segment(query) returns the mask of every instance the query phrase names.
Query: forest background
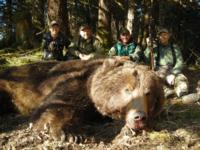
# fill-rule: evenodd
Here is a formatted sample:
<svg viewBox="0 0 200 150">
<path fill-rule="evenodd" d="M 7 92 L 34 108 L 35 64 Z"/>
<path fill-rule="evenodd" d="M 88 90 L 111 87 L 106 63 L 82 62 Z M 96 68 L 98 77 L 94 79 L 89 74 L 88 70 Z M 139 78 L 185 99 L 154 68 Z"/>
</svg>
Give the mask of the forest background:
<svg viewBox="0 0 200 150">
<path fill-rule="evenodd" d="M 91 25 L 95 34 L 105 46 L 107 51 L 117 39 L 121 27 L 126 26 L 133 35 L 135 41 L 139 44 L 141 44 L 144 50 L 146 46 L 146 38 L 150 35 L 156 39 L 156 30 L 162 26 L 167 27 L 173 34 L 173 40 L 178 43 L 182 50 L 184 59 L 187 64 L 194 63 L 200 64 L 199 55 L 200 57 L 200 28 L 200 0 L 0 0 L 0 53 L 5 51 L 10 52 L 22 49 L 29 51 L 32 49 L 39 48 L 42 40 L 43 33 L 47 31 L 49 22 L 56 19 L 60 21 L 63 33 L 71 39 L 78 34 L 78 27 L 85 22 Z"/>
</svg>

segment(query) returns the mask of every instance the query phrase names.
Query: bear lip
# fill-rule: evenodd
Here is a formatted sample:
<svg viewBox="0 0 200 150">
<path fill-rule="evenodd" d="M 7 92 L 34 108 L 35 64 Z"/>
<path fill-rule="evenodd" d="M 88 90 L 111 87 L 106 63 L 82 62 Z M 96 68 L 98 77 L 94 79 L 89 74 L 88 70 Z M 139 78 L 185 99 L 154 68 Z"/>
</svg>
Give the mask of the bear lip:
<svg viewBox="0 0 200 150">
<path fill-rule="evenodd" d="M 142 120 L 138 120 L 136 121 L 135 121 L 130 125 L 129 126 L 131 129 L 136 130 L 141 130 L 145 128 L 146 126 L 146 122 Z"/>
</svg>

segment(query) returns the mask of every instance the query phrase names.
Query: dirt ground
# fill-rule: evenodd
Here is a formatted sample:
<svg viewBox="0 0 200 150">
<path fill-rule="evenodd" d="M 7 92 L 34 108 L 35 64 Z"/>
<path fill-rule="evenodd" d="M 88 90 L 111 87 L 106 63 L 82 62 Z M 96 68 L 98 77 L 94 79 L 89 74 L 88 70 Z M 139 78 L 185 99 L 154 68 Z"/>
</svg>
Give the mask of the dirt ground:
<svg viewBox="0 0 200 150">
<path fill-rule="evenodd" d="M 76 126 L 72 126 L 65 130 L 66 134 L 66 139 L 63 141 L 55 141 L 48 133 L 48 128 L 45 130 L 38 133 L 33 132 L 28 118 L 16 114 L 0 116 L 0 150 L 70 150 L 142 150 L 200 150 L 200 101 L 192 104 L 182 104 L 180 100 L 174 98 L 174 99 L 167 100 L 164 111 L 158 119 L 153 121 L 154 127 L 150 129 L 136 133 L 127 127 L 123 127 L 123 123 L 110 121 L 106 122 L 89 122 L 80 124 Z M 190 92 L 194 92 L 197 82 L 200 78 L 200 69 L 190 68 L 185 72 L 188 77 L 189 75 L 190 85 Z"/>
</svg>

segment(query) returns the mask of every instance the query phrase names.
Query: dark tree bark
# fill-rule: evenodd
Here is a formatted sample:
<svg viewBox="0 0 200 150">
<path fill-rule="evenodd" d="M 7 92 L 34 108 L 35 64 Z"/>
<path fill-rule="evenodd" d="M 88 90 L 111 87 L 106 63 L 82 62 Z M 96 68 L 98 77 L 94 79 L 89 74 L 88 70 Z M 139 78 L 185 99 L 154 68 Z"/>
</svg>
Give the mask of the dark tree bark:
<svg viewBox="0 0 200 150">
<path fill-rule="evenodd" d="M 70 35 L 69 31 L 68 18 L 67 1 L 68 0 L 48 0 L 47 4 L 48 6 L 48 18 L 50 23 L 52 20 L 56 20 L 60 22 L 61 26 L 61 28 L 64 34 L 69 35 Z"/>
<path fill-rule="evenodd" d="M 12 0 L 6 0 L 6 5 L 4 9 L 4 17 L 6 25 L 6 38 L 5 45 L 7 46 L 11 44 L 13 40 L 14 37 L 12 36 L 14 35 L 13 32 L 13 23 L 12 14 L 13 16 L 12 11 Z"/>
<path fill-rule="evenodd" d="M 30 41 L 32 39 L 32 35 L 30 34 L 29 34 L 31 30 L 28 22 L 26 19 L 26 18 L 22 19 L 21 19 L 16 22 L 16 28 L 15 26 L 16 32 L 15 30 L 16 40 L 16 44 L 20 46 L 22 46 L 22 48 L 29 48 L 31 46 Z"/>
<path fill-rule="evenodd" d="M 43 30 L 44 30 L 45 26 L 45 12 L 46 14 L 45 9 L 46 0 L 34 0 L 32 6 L 31 15 L 32 13 L 32 21 L 33 25 L 36 29 L 40 31 Z M 36 10 L 38 11 L 35 11 Z"/>
<path fill-rule="evenodd" d="M 99 0 L 99 4 L 98 21 L 97 33 L 97 37 L 104 45 L 105 47 L 110 46 L 111 42 L 111 34 L 110 36 L 111 30 L 111 20 L 110 5 L 110 1 L 106 0 Z"/>
<path fill-rule="evenodd" d="M 116 39 L 115 37 L 119 38 L 119 32 L 121 28 L 121 27 L 125 27 L 126 25 L 127 18 L 126 14 L 127 16 L 128 6 L 128 0 L 113 0 L 111 6 L 112 22 L 111 21 L 112 25 L 112 30 L 111 28 L 112 36 L 115 40 Z"/>
<path fill-rule="evenodd" d="M 27 2 L 23 0 L 18 0 L 16 4 L 16 10 L 14 16 L 15 30 L 16 46 L 20 46 L 20 47 L 25 49 L 30 48 L 34 45 L 32 45 L 33 37 L 32 31 L 33 27 L 32 24 L 31 9 L 31 5 Z"/>
</svg>

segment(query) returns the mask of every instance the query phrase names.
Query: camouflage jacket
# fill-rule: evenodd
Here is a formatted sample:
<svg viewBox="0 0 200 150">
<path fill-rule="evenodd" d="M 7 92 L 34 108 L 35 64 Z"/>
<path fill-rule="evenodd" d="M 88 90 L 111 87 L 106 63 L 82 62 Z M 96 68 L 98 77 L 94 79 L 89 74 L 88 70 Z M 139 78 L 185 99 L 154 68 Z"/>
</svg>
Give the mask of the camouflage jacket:
<svg viewBox="0 0 200 150">
<path fill-rule="evenodd" d="M 174 74 L 178 74 L 181 73 L 183 66 L 183 59 L 182 54 L 180 48 L 175 44 L 170 44 L 166 46 L 163 46 L 159 44 L 155 46 L 154 51 L 154 60 L 155 68 L 157 71 L 160 67 L 164 67 L 171 68 L 170 71 L 170 72 Z M 150 49 L 148 46 L 144 52 L 145 60 L 146 63 L 150 63 Z"/>
<path fill-rule="evenodd" d="M 72 43 L 70 44 L 69 49 L 69 54 L 78 58 L 80 58 L 77 56 L 81 53 L 82 54 L 87 54 L 85 55 L 92 54 L 94 55 L 94 58 L 102 57 L 103 56 L 105 51 L 102 45 L 99 40 L 95 37 L 94 36 L 91 38 L 86 40 L 79 36 L 79 37 L 74 39 Z"/>
<path fill-rule="evenodd" d="M 49 32 L 45 34 L 42 41 L 42 48 L 45 52 L 46 53 L 52 54 L 52 59 L 56 59 L 59 60 L 63 58 L 63 50 L 65 46 L 67 48 L 69 46 L 70 42 L 61 32 L 56 39 L 53 39 L 51 36 L 50 32 Z"/>
</svg>

